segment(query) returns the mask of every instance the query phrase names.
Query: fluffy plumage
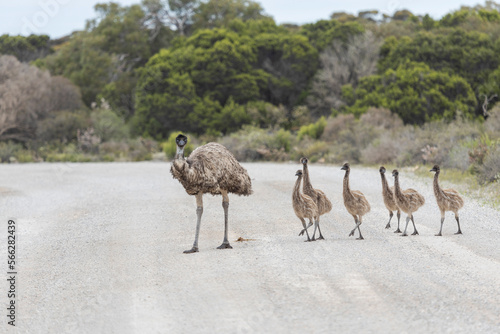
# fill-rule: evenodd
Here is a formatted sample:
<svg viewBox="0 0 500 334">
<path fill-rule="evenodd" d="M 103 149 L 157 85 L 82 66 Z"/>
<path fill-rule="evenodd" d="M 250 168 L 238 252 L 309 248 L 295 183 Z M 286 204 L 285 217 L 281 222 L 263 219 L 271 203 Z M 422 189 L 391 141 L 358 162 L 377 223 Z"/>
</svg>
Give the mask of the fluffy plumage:
<svg viewBox="0 0 500 334">
<path fill-rule="evenodd" d="M 390 222 L 393 216 L 393 211 L 397 211 L 398 227 L 395 233 L 399 233 L 401 232 L 399 227 L 400 223 L 400 211 L 395 201 L 394 194 L 394 186 L 390 187 L 389 186 L 385 176 L 386 171 L 385 167 L 381 166 L 379 170 L 381 176 L 382 186 L 382 192 L 384 203 L 389 212 L 390 217 L 388 222 L 385 228 L 387 229 L 391 227 Z"/>
<path fill-rule="evenodd" d="M 425 198 L 415 190 L 411 188 L 402 191 L 399 182 L 399 173 L 397 170 L 393 170 L 393 175 L 395 179 L 394 184 L 394 196 L 397 207 L 408 215 L 406 219 L 406 226 L 402 236 L 407 236 L 407 233 L 406 233 L 409 220 L 411 219 L 414 227 L 414 231 L 411 235 L 417 235 L 419 234 L 416 228 L 413 216 L 413 213 L 417 211 L 425 202 Z"/>
<path fill-rule="evenodd" d="M 296 173 L 297 179 L 294 188 L 292 196 L 292 200 L 294 212 L 301 221 L 307 236 L 307 241 L 312 241 L 309 236 L 307 231 L 306 224 L 304 219 L 309 219 L 311 226 L 314 220 L 315 222 L 319 217 L 319 212 L 318 207 L 315 202 L 311 197 L 301 193 L 300 191 L 300 187 L 302 179 L 302 171 L 298 170 Z"/>
<path fill-rule="evenodd" d="M 197 224 L 194 244 L 191 250 L 186 250 L 185 253 L 193 253 L 198 252 L 198 240 L 201 221 L 201 217 L 203 212 L 203 202 L 202 197 L 205 192 L 214 195 L 222 195 L 222 204 L 224 211 L 224 239 L 222 244 L 217 248 L 222 249 L 232 248 L 228 240 L 228 214 L 229 200 L 228 193 L 247 196 L 252 194 L 251 181 L 246 169 L 242 167 L 231 153 L 223 146 L 217 143 L 209 143 L 195 149 L 187 159 L 184 159 L 184 148 L 187 143 L 187 137 L 181 134 L 176 138 L 177 152 L 170 170 L 172 175 L 175 179 L 179 180 L 189 195 L 195 195 L 197 204 Z"/>
<path fill-rule="evenodd" d="M 455 218 L 457 222 L 458 226 L 458 231 L 454 234 L 462 234 L 460 227 L 458 211 L 463 207 L 464 201 L 457 191 L 453 189 L 442 189 L 439 184 L 438 180 L 440 172 L 440 168 L 437 164 L 430 171 L 435 173 L 433 185 L 435 197 L 439 208 L 441 213 L 441 227 L 439 232 L 437 236 L 442 236 L 442 229 L 446 211 L 451 211 L 455 214 Z"/>
<path fill-rule="evenodd" d="M 332 210 L 332 204 L 323 191 L 313 188 L 310 180 L 308 168 L 308 158 L 301 158 L 300 161 L 303 165 L 303 194 L 307 195 L 313 199 L 318 207 L 319 213 L 320 216 L 329 212 Z M 318 229 L 320 234 L 319 239 L 324 239 L 319 226 L 319 222 L 320 218 L 318 217 L 316 226 L 314 231 L 312 240 L 315 240 L 315 236 L 316 228 Z M 299 235 L 303 235 L 304 231 L 303 229 Z M 308 228 L 312 225 L 310 225 L 306 228 Z"/>
<path fill-rule="evenodd" d="M 361 240 L 365 238 L 363 238 L 359 227 L 362 223 L 362 217 L 369 212 L 371 208 L 369 203 L 365 197 L 360 191 L 352 190 L 350 189 L 349 182 L 350 167 L 349 163 L 345 163 L 341 169 L 346 171 L 343 182 L 343 194 L 344 204 L 347 210 L 354 218 L 356 226 L 349 235 L 350 236 L 354 235 L 355 230 L 358 229 L 359 235 L 357 239 Z"/>
<path fill-rule="evenodd" d="M 179 180 L 189 195 L 195 195 L 199 193 L 209 193 L 213 195 L 220 195 L 222 189 L 230 193 L 247 196 L 252 194 L 251 181 L 246 169 L 241 166 L 232 153 L 227 150 L 223 145 L 216 143 L 209 143 L 195 149 L 187 159 L 180 158 L 173 161 L 171 168 L 171 173 L 174 178 Z"/>
</svg>

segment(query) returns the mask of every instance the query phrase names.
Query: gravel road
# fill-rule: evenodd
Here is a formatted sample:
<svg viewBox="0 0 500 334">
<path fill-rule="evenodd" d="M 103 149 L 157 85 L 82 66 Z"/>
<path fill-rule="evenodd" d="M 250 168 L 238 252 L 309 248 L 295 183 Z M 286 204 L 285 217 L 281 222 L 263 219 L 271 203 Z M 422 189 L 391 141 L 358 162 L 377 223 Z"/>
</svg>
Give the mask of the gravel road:
<svg viewBox="0 0 500 334">
<path fill-rule="evenodd" d="M 7 219 L 14 219 L 17 224 L 18 285 L 16 330 L 20 333 L 291 333 L 500 333 L 500 212 L 467 198 L 461 213 L 462 235 L 454 235 L 456 224 L 452 213 L 447 213 L 442 237 L 433 236 L 439 231 L 440 216 L 432 190 L 432 173 L 425 179 L 419 179 L 404 171 L 399 172 L 402 188 L 415 188 L 425 196 L 426 204 L 414 216 L 420 235 L 404 237 L 385 229 L 388 217 L 381 195 L 381 184 L 378 170 L 352 166 L 350 188 L 364 192 L 372 208 L 361 227 L 365 240 L 359 241 L 347 236 L 355 224 L 342 203 L 342 177 L 340 166 L 310 165 L 312 185 L 324 191 L 334 204 L 333 211 L 322 217 L 322 230 L 326 240 L 307 243 L 298 234 L 302 226 L 292 210 L 291 193 L 300 164 L 244 164 L 252 178 L 254 193 L 251 197 L 230 196 L 229 218 L 231 250 L 216 250 L 223 238 L 223 211 L 221 197 L 205 196 L 198 253 L 185 255 L 182 251 L 191 248 L 195 236 L 196 202 L 169 173 L 169 162 L 0 165 L 0 214 L 2 235 L 1 256 L 6 259 Z M 5 314 L 7 282 L 2 278 L 0 300 Z M 2 312 L 1 331 L 14 332 Z M 239 236 L 250 240 L 236 243 Z"/>
</svg>

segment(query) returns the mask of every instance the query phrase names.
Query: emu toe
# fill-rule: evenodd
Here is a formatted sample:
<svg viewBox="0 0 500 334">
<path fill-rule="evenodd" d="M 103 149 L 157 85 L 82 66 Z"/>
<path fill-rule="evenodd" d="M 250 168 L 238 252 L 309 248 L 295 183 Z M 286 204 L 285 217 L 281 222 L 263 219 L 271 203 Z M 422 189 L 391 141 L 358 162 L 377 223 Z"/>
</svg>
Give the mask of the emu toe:
<svg viewBox="0 0 500 334">
<path fill-rule="evenodd" d="M 218 249 L 232 249 L 233 247 L 228 243 L 223 243 L 218 247 L 216 248 Z"/>
<path fill-rule="evenodd" d="M 389 223 L 388 223 L 385 228 L 386 229 L 392 228 L 391 227 Z"/>
<path fill-rule="evenodd" d="M 321 235 L 320 235 L 317 240 L 324 240 L 324 237 Z"/>
<path fill-rule="evenodd" d="M 462 234 L 461 230 L 457 231 L 459 232 L 453 233 L 456 235 Z"/>
<path fill-rule="evenodd" d="M 361 237 L 356 238 L 356 240 L 364 240 L 364 239 L 361 235 Z"/>
<path fill-rule="evenodd" d="M 408 234 L 404 233 L 400 236 L 406 237 L 404 236 L 408 236 Z"/>
<path fill-rule="evenodd" d="M 436 236 L 442 236 L 442 234 L 440 233 L 436 234 L 434 235 Z"/>
<path fill-rule="evenodd" d="M 182 253 L 188 254 L 192 253 L 199 252 L 199 251 L 198 247 L 193 247 L 193 248 L 189 250 L 186 250 Z"/>
<path fill-rule="evenodd" d="M 395 233 L 402 233 L 402 232 L 398 227 L 398 229 L 393 232 Z"/>
<path fill-rule="evenodd" d="M 411 234 L 414 235 L 419 235 L 418 231 L 415 231 Z"/>
</svg>

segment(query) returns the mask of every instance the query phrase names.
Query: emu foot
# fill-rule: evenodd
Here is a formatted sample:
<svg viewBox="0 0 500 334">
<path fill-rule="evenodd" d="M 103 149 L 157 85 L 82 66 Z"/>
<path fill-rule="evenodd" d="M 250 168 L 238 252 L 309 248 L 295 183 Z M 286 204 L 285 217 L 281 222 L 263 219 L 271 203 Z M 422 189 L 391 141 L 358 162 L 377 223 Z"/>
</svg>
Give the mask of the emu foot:
<svg viewBox="0 0 500 334">
<path fill-rule="evenodd" d="M 398 227 L 398 229 L 393 232 L 395 233 L 402 233 L 402 232 Z"/>
<path fill-rule="evenodd" d="M 415 231 L 411 234 L 414 235 L 419 235 L 418 231 Z"/>
<path fill-rule="evenodd" d="M 299 236 L 301 236 L 305 233 L 305 229 L 303 229 L 299 234 Z"/>
<path fill-rule="evenodd" d="M 400 236 L 406 237 L 404 236 L 408 236 L 408 234 L 404 233 Z"/>
<path fill-rule="evenodd" d="M 390 224 L 391 223 L 388 223 L 385 228 L 385 229 L 389 229 L 391 227 Z"/>
<path fill-rule="evenodd" d="M 442 236 L 442 233 L 440 231 L 437 235 L 436 233 L 435 236 Z"/>
<path fill-rule="evenodd" d="M 313 239 L 308 239 L 303 242 L 311 242 L 316 240 Z"/>
<path fill-rule="evenodd" d="M 229 244 L 229 242 L 227 243 L 223 243 L 218 247 L 216 248 L 219 249 L 230 249 L 234 248 Z"/>
<path fill-rule="evenodd" d="M 455 233 L 453 234 L 457 235 L 462 234 L 461 230 L 460 230 Z"/>
<path fill-rule="evenodd" d="M 365 239 L 361 236 L 357 238 L 355 239 L 357 240 L 363 240 Z"/>
<path fill-rule="evenodd" d="M 349 235 L 349 237 L 354 235 L 355 231 L 355 229 L 351 231 Z"/>
<path fill-rule="evenodd" d="M 182 253 L 188 254 L 192 253 L 199 252 L 199 251 L 198 247 L 193 247 L 193 248 L 189 250 L 186 250 Z"/>
<path fill-rule="evenodd" d="M 325 240 L 323 236 L 321 235 L 320 235 L 317 240 Z"/>
</svg>

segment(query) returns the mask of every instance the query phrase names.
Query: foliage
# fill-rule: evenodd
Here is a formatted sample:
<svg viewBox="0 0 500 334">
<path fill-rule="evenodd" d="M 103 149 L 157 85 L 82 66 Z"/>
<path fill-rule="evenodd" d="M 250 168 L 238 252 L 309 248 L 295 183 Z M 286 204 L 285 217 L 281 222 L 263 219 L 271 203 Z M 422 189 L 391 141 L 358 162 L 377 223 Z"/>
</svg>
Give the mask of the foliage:
<svg viewBox="0 0 500 334">
<path fill-rule="evenodd" d="M 350 22 L 342 23 L 335 19 L 331 20 L 322 20 L 309 24 L 304 24 L 301 28 L 301 33 L 308 38 L 312 45 L 319 50 L 323 50 L 327 47 L 331 45 L 334 40 L 339 40 L 346 44 L 350 37 L 357 34 L 363 33 L 365 29 L 359 22 Z"/>
<path fill-rule="evenodd" d="M 112 140 L 120 140 L 124 139 L 129 138 L 129 132 L 128 127 L 125 123 L 124 120 L 112 111 L 108 109 L 96 109 L 91 112 L 91 117 L 90 117 L 92 126 L 95 131 L 95 135 L 97 136 L 104 142 Z"/>
<path fill-rule="evenodd" d="M 432 70 L 426 64 L 410 62 L 399 66 L 396 70 L 389 69 L 381 75 L 375 75 L 362 78 L 356 90 L 349 85 L 343 87 L 343 95 L 348 103 L 347 111 L 357 116 L 365 112 L 368 107 L 385 107 L 399 115 L 405 123 L 414 124 L 422 124 L 427 121 L 443 119 L 451 120 L 456 117 L 457 110 L 461 110 L 463 117 L 472 117 L 477 103 L 474 93 L 466 81 L 459 76 L 451 76 L 445 73 Z"/>
<path fill-rule="evenodd" d="M 88 116 L 86 111 L 79 110 L 74 112 L 70 111 L 60 111 L 52 113 L 46 118 L 38 123 L 36 133 L 37 142 L 44 143 L 58 141 L 58 142 L 65 143 L 74 142 L 77 137 L 77 131 L 88 127 L 89 125 Z"/>
<path fill-rule="evenodd" d="M 240 30 L 240 34 L 226 29 L 200 30 L 174 48 L 163 50 L 152 58 L 140 72 L 136 96 L 136 112 L 133 122 L 135 133 L 163 138 L 169 132 L 175 129 L 198 133 L 208 130 L 225 133 L 238 130 L 242 125 L 251 123 L 252 119 L 245 110 L 244 104 L 261 100 L 270 100 L 274 104 L 293 105 L 314 73 L 316 66 L 316 51 L 310 46 L 305 38 L 300 36 L 274 35 L 266 33 L 259 34 L 253 39 L 245 33 L 256 34 L 256 30 L 263 29 L 278 30 L 273 22 L 266 21 L 259 25 L 249 22 L 247 28 L 242 22 L 232 27 Z"/>
<path fill-rule="evenodd" d="M 498 47 L 490 37 L 486 34 L 474 31 L 468 32 L 461 29 L 452 29 L 444 32 L 432 32 L 424 31 L 419 33 L 413 38 L 405 37 L 398 40 L 393 37 L 388 38 L 381 49 L 381 58 L 379 64 L 379 73 L 385 73 L 389 69 L 395 70 L 409 61 L 426 63 L 431 69 L 453 75 L 457 75 L 467 80 L 470 86 L 474 89 L 486 80 L 490 71 L 497 68 L 500 64 L 500 60 L 497 56 L 498 52 Z"/>
<path fill-rule="evenodd" d="M 315 116 L 322 115 L 326 116 L 331 114 L 333 110 L 339 110 L 345 103 L 342 99 L 342 86 L 348 84 L 355 88 L 361 78 L 375 73 L 381 42 L 371 31 L 349 37 L 347 44 L 340 40 L 335 41 L 332 45 L 324 50 L 320 55 L 321 68 L 315 75 L 307 101 L 309 107 Z"/>
<path fill-rule="evenodd" d="M 327 123 L 326 119 L 323 115 L 316 123 L 312 123 L 308 125 L 305 125 L 300 128 L 298 132 L 298 139 L 300 140 L 307 136 L 310 138 L 315 139 L 319 139 L 322 135 L 324 130 Z"/>
<path fill-rule="evenodd" d="M 496 146 L 492 148 L 486 157 L 483 164 L 479 167 L 478 174 L 478 180 L 480 184 L 484 184 L 490 182 L 496 182 L 500 181 L 500 146 Z"/>
<path fill-rule="evenodd" d="M 0 140 L 9 140 L 26 141 L 34 139 L 39 122 L 44 120 L 51 112 L 65 110 L 75 110 L 81 107 L 81 102 L 78 90 L 64 78 L 52 77 L 48 72 L 18 61 L 14 56 L 0 56 Z"/>
<path fill-rule="evenodd" d="M 20 62 L 29 62 L 39 58 L 42 58 L 53 52 L 53 51 L 50 45 L 50 39 L 48 35 L 31 35 L 26 37 L 20 36 L 9 36 L 8 34 L 0 35 L 0 54 L 15 56 Z"/>
<path fill-rule="evenodd" d="M 262 6 L 257 2 L 246 0 L 209 0 L 205 2 L 200 2 L 198 7 L 195 9 L 195 13 L 193 17 L 193 27 L 195 30 L 200 29 L 208 29 L 224 27 L 228 25 L 232 20 L 237 19 L 244 21 L 253 20 L 257 20 L 265 17 Z"/>
</svg>

